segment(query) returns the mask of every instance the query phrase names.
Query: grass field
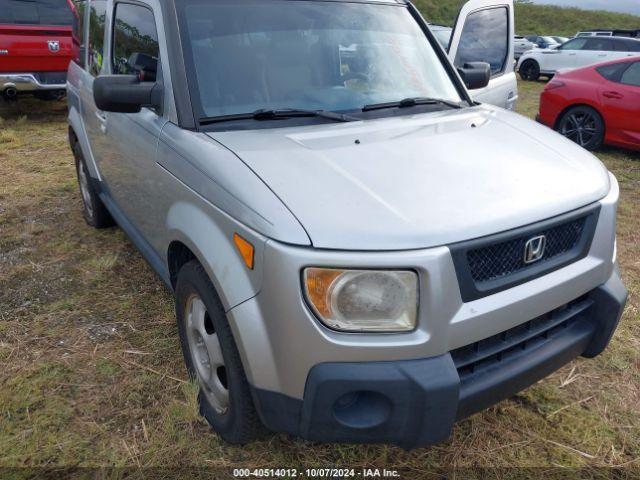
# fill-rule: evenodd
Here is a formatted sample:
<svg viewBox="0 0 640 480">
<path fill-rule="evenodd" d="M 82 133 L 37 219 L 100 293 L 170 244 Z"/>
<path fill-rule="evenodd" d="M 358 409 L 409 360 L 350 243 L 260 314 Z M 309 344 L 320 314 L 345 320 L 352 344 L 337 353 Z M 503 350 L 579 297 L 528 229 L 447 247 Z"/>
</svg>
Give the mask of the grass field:
<svg viewBox="0 0 640 480">
<path fill-rule="evenodd" d="M 640 155 L 610 148 L 598 154 L 620 180 L 622 195 L 619 216 L 619 261 L 631 296 L 623 321 L 608 351 L 593 361 L 579 360 L 517 396 L 457 425 L 451 440 L 438 446 L 408 452 L 389 446 L 315 445 L 279 434 L 242 448 L 222 444 L 197 415 L 194 387 L 188 383 L 179 347 L 171 297 L 119 228 L 98 232 L 84 225 L 71 154 L 66 141 L 65 104 L 28 100 L 12 105 L 0 104 L 0 249 L 0 467 L 78 468 L 83 467 L 132 467 L 129 473 L 170 478 L 179 472 L 171 468 L 192 468 L 188 475 L 227 479 L 229 467 L 394 467 L 402 470 L 404 479 L 447 475 L 451 478 L 547 476 L 605 477 L 612 472 L 602 467 L 617 467 L 619 478 L 640 477 Z M 533 117 L 542 83 L 521 84 L 520 112 Z M 122 471 L 105 474 L 104 479 L 122 475 Z M 78 469 L 74 475 L 82 476 L 89 471 Z M 155 467 L 159 470 L 136 470 L 140 467 Z M 17 477 L 28 470 L 14 470 Z M 0 478 L 10 471 L 0 470 Z"/>
</svg>

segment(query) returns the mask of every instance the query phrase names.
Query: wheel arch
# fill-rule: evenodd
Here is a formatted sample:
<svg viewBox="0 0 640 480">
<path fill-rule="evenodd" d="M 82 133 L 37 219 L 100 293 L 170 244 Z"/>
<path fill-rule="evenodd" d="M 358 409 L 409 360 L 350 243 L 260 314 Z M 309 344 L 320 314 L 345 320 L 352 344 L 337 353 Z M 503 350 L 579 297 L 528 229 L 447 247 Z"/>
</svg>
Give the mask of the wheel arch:
<svg viewBox="0 0 640 480">
<path fill-rule="evenodd" d="M 209 277 L 221 301 L 226 312 L 258 294 L 262 283 L 262 261 L 265 240 L 228 217 L 212 218 L 210 212 L 205 212 L 197 206 L 184 202 L 180 202 L 171 207 L 167 217 L 167 227 L 170 240 L 166 248 L 166 263 L 169 271 L 170 281 L 174 291 L 180 268 L 189 261 L 196 260 L 201 264 Z M 249 269 L 234 245 L 233 238 L 236 232 L 255 246 L 254 269 Z"/>
</svg>

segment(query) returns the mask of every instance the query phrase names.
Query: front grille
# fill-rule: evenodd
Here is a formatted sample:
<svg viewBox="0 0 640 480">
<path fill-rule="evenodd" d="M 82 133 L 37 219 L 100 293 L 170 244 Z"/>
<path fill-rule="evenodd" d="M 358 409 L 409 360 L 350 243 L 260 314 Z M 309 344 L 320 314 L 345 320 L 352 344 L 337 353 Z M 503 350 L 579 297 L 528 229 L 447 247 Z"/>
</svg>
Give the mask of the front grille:
<svg viewBox="0 0 640 480">
<path fill-rule="evenodd" d="M 449 246 L 453 260 L 463 302 L 470 302 L 502 291 L 530 281 L 585 258 L 589 253 L 599 218 L 600 204 L 595 204 L 551 219 L 493 235 L 455 244 Z M 542 235 L 547 238 L 543 256 L 537 261 L 529 264 L 525 263 L 525 250 L 528 242 Z"/>
<path fill-rule="evenodd" d="M 40 72 L 33 74 L 36 78 L 41 84 L 48 85 L 58 85 L 65 84 L 67 76 L 66 72 Z"/>
<path fill-rule="evenodd" d="M 469 251 L 467 257 L 472 277 L 475 282 L 484 282 L 493 281 L 521 271 L 529 267 L 524 260 L 525 245 L 533 236 L 542 235 L 546 236 L 546 246 L 544 256 L 535 265 L 539 265 L 575 248 L 583 235 L 586 219 L 582 218 L 542 231 L 534 235 L 529 234 L 512 240 Z"/>
<path fill-rule="evenodd" d="M 572 326 L 575 322 L 588 321 L 585 314 L 594 301 L 585 296 L 544 315 L 499 334 L 450 352 L 462 383 L 471 382 L 493 368 L 516 358 L 544 345 L 545 343 L 553 341 L 555 335 Z"/>
</svg>

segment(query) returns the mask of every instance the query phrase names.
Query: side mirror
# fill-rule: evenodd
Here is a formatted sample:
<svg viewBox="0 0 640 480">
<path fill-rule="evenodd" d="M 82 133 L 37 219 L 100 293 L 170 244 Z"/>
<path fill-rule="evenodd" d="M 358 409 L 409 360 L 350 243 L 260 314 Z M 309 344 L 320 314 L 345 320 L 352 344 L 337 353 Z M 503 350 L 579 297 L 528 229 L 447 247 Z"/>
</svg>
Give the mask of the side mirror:
<svg viewBox="0 0 640 480">
<path fill-rule="evenodd" d="M 485 62 L 468 62 L 470 63 L 465 63 L 463 67 L 458 68 L 458 71 L 467 88 L 471 90 L 480 89 L 488 86 L 491 78 L 491 66 Z"/>
<path fill-rule="evenodd" d="M 142 107 L 160 108 L 162 101 L 162 85 L 158 83 L 148 82 L 140 82 L 138 76 L 134 75 L 105 75 L 97 77 L 94 81 L 93 88 L 94 98 L 97 108 L 103 111 L 122 113 L 139 113 Z"/>
</svg>

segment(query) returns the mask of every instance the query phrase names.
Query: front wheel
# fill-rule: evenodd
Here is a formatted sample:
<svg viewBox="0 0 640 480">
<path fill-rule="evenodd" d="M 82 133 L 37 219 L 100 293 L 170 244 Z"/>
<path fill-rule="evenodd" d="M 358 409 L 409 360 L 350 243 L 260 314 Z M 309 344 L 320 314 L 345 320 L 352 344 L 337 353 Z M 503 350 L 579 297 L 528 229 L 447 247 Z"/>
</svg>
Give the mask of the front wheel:
<svg viewBox="0 0 640 480">
<path fill-rule="evenodd" d="M 530 59 L 524 62 L 521 66 L 519 70 L 520 75 L 523 80 L 528 81 L 537 81 L 540 77 L 540 67 L 537 61 Z"/>
<path fill-rule="evenodd" d="M 184 359 L 190 376 L 199 382 L 200 390 L 198 397 L 200 412 L 218 435 L 229 443 L 244 444 L 256 439 L 263 428 L 256 411 L 237 347 L 221 303 L 209 278 L 202 266 L 196 261 L 192 261 L 183 266 L 179 273 L 176 288 L 176 313 L 180 338 Z"/>
<path fill-rule="evenodd" d="M 593 108 L 586 106 L 576 106 L 564 113 L 558 123 L 557 127 L 557 131 L 567 138 L 573 141 L 587 150 L 596 150 L 600 148 L 604 142 L 605 130 L 605 125 L 603 120 L 599 113 Z"/>
</svg>

